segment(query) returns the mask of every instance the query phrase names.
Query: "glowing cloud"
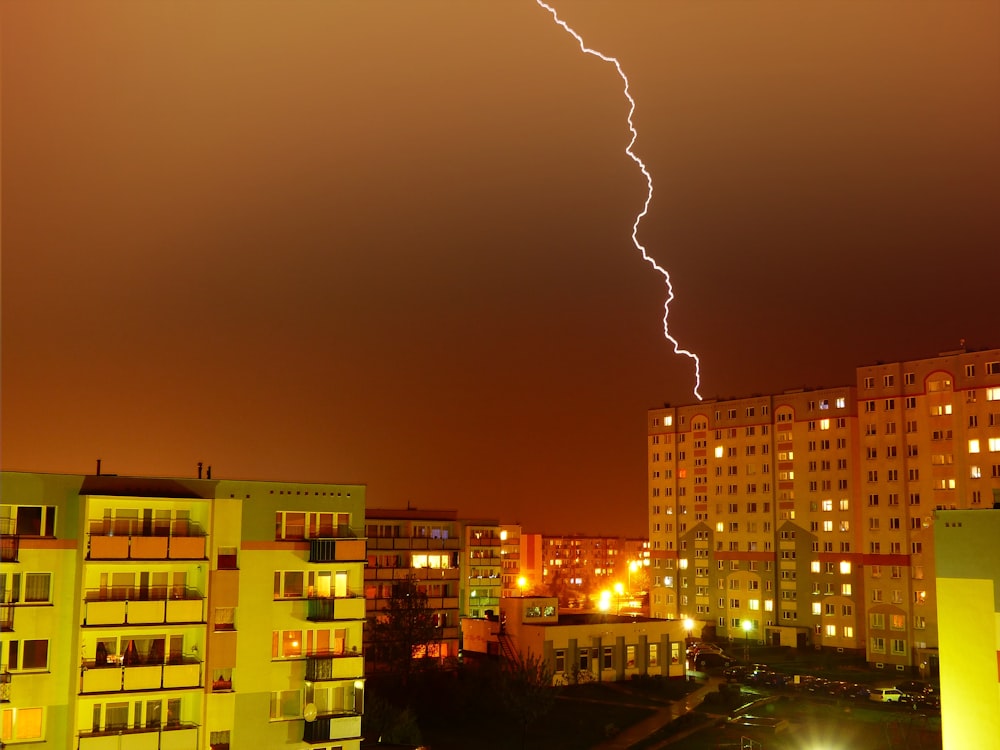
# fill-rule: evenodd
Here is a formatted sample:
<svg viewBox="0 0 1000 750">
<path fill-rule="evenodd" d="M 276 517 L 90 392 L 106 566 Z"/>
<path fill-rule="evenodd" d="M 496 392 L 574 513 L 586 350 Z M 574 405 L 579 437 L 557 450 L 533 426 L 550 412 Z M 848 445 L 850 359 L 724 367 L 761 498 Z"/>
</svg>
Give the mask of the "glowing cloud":
<svg viewBox="0 0 1000 750">
<path fill-rule="evenodd" d="M 638 165 L 647 182 L 647 195 L 642 208 L 634 220 L 631 237 L 635 247 L 641 254 L 644 260 L 663 276 L 667 291 L 667 296 L 664 304 L 663 329 L 664 337 L 672 344 L 674 352 L 691 358 L 695 364 L 695 379 L 694 394 L 700 401 L 700 360 L 696 354 L 681 347 L 678 341 L 670 334 L 668 325 L 669 307 L 674 298 L 673 289 L 669 272 L 658 264 L 648 253 L 638 239 L 637 233 L 641 221 L 646 215 L 652 199 L 653 189 L 652 177 L 645 164 L 632 149 L 638 135 L 633 122 L 633 115 L 636 104 L 630 93 L 629 81 L 617 58 L 609 56 L 586 46 L 582 37 L 564 21 L 559 16 L 556 10 L 542 0 L 536 0 L 537 4 L 551 14 L 555 22 L 577 41 L 582 52 L 596 57 L 614 65 L 624 84 L 624 94 L 630 105 L 627 121 L 631 135 L 631 139 L 625 149 L 625 153 Z"/>
</svg>

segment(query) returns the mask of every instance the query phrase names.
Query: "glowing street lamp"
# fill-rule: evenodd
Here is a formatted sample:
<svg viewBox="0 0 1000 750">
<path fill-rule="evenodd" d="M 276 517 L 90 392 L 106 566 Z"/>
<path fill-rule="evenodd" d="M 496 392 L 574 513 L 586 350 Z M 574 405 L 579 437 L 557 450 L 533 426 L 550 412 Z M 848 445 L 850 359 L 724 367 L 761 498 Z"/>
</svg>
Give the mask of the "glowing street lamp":
<svg viewBox="0 0 1000 750">
<path fill-rule="evenodd" d="M 624 591 L 624 587 L 622 583 L 616 582 L 613 587 L 616 595 L 617 607 L 617 612 L 615 613 L 620 614 L 621 597 Z"/>
<path fill-rule="evenodd" d="M 750 662 L 749 652 L 750 654 L 750 643 L 749 638 L 752 627 L 752 622 L 749 620 L 742 620 L 742 627 L 745 633 L 746 640 L 745 643 L 745 659 L 747 666 Z"/>
<path fill-rule="evenodd" d="M 604 590 L 600 592 L 598 603 L 597 605 L 599 610 L 603 613 L 607 613 L 610 608 L 611 592 L 608 590 Z"/>
<path fill-rule="evenodd" d="M 520 593 L 520 595 L 523 599 L 524 594 L 524 590 L 527 584 L 527 580 L 523 575 L 517 579 L 517 583 Z"/>
<path fill-rule="evenodd" d="M 641 567 L 641 563 L 636 560 L 631 560 L 628 565 L 628 589 L 630 596 L 632 592 L 631 581 L 632 574 L 638 571 Z"/>
</svg>

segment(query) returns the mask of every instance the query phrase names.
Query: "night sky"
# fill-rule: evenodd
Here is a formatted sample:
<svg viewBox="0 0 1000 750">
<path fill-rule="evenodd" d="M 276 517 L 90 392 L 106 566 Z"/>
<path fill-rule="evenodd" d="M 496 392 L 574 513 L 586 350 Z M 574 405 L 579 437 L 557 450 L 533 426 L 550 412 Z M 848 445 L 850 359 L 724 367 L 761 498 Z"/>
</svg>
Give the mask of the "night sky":
<svg viewBox="0 0 1000 750">
<path fill-rule="evenodd" d="M 198 460 L 212 465 L 214 477 L 366 483 L 370 506 L 445 508 L 522 524 L 529 531 L 646 534 L 645 415 L 649 407 L 694 402 L 692 361 L 673 354 L 661 331 L 665 285 L 631 244 L 631 226 L 646 194 L 645 178 L 626 153 L 628 104 L 614 66 L 583 53 L 533 0 L 374 2 L 2 0 L 2 468 L 89 474 L 100 457 L 106 472 L 193 477 Z M 856 365 L 927 356 L 958 347 L 1000 346 L 1000 2 L 990 1 L 563 1 L 553 3 L 590 46 L 620 58 L 636 100 L 637 152 L 653 175 L 654 197 L 638 237 L 674 279 L 671 332 L 701 359 L 705 398 L 853 383 Z"/>
</svg>

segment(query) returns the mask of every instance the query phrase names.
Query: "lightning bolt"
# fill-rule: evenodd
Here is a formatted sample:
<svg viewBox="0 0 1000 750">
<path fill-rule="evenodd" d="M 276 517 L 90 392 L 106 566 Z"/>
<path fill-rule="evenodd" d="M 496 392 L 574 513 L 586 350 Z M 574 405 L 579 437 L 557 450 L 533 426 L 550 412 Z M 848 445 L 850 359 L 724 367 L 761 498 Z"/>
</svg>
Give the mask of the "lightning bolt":
<svg viewBox="0 0 1000 750">
<path fill-rule="evenodd" d="M 675 299 L 670 274 L 652 258 L 638 238 L 638 229 L 643 218 L 647 215 L 653 194 L 653 186 L 652 177 L 644 162 L 633 150 L 638 134 L 633 122 L 636 104 L 631 94 L 629 81 L 618 59 L 604 54 L 587 46 L 581 36 L 563 20 L 559 16 L 555 9 L 542 0 L 535 0 L 539 6 L 550 13 L 554 21 L 576 40 L 582 52 L 614 65 L 624 85 L 624 94 L 629 103 L 627 121 L 631 139 L 624 151 L 638 166 L 646 180 L 647 186 L 647 195 L 642 208 L 636 216 L 633 224 L 631 236 L 634 246 L 641 254 L 643 259 L 663 276 L 667 291 L 667 296 L 664 303 L 663 332 L 665 339 L 671 343 L 675 354 L 687 356 L 695 362 L 695 378 L 694 395 L 701 401 L 700 360 L 697 354 L 681 347 L 677 339 L 670 334 L 668 322 L 670 304 Z"/>
</svg>

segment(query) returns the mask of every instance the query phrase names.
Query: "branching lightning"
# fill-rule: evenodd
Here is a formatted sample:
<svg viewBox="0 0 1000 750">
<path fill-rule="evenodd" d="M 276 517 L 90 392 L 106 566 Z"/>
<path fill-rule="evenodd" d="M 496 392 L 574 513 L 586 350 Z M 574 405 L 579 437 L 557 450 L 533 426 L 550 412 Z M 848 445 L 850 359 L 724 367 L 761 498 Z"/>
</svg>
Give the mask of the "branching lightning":
<svg viewBox="0 0 1000 750">
<path fill-rule="evenodd" d="M 638 229 L 643 218 L 647 215 L 653 194 L 653 184 L 651 175 L 642 159 L 632 150 L 638 135 L 633 120 L 636 103 L 630 93 L 629 81 L 617 58 L 602 53 L 587 46 L 581 36 L 563 20 L 559 16 L 555 9 L 542 0 L 535 0 L 538 5 L 550 13 L 556 23 L 560 26 L 576 40 L 582 52 L 591 55 L 614 65 L 624 85 L 624 94 L 630 106 L 627 118 L 631 139 L 625 149 L 625 153 L 634 161 L 641 171 L 647 181 L 647 195 L 641 211 L 636 215 L 633 225 L 631 237 L 635 247 L 641 254 L 643 259 L 663 276 L 667 291 L 667 296 L 664 303 L 663 326 L 664 337 L 672 344 L 675 354 L 684 355 L 692 359 L 695 365 L 695 379 L 694 394 L 700 401 L 700 360 L 697 354 L 681 347 L 677 339 L 670 334 L 668 325 L 669 307 L 674 298 L 673 288 L 669 272 L 652 258 L 638 238 Z"/>
</svg>

